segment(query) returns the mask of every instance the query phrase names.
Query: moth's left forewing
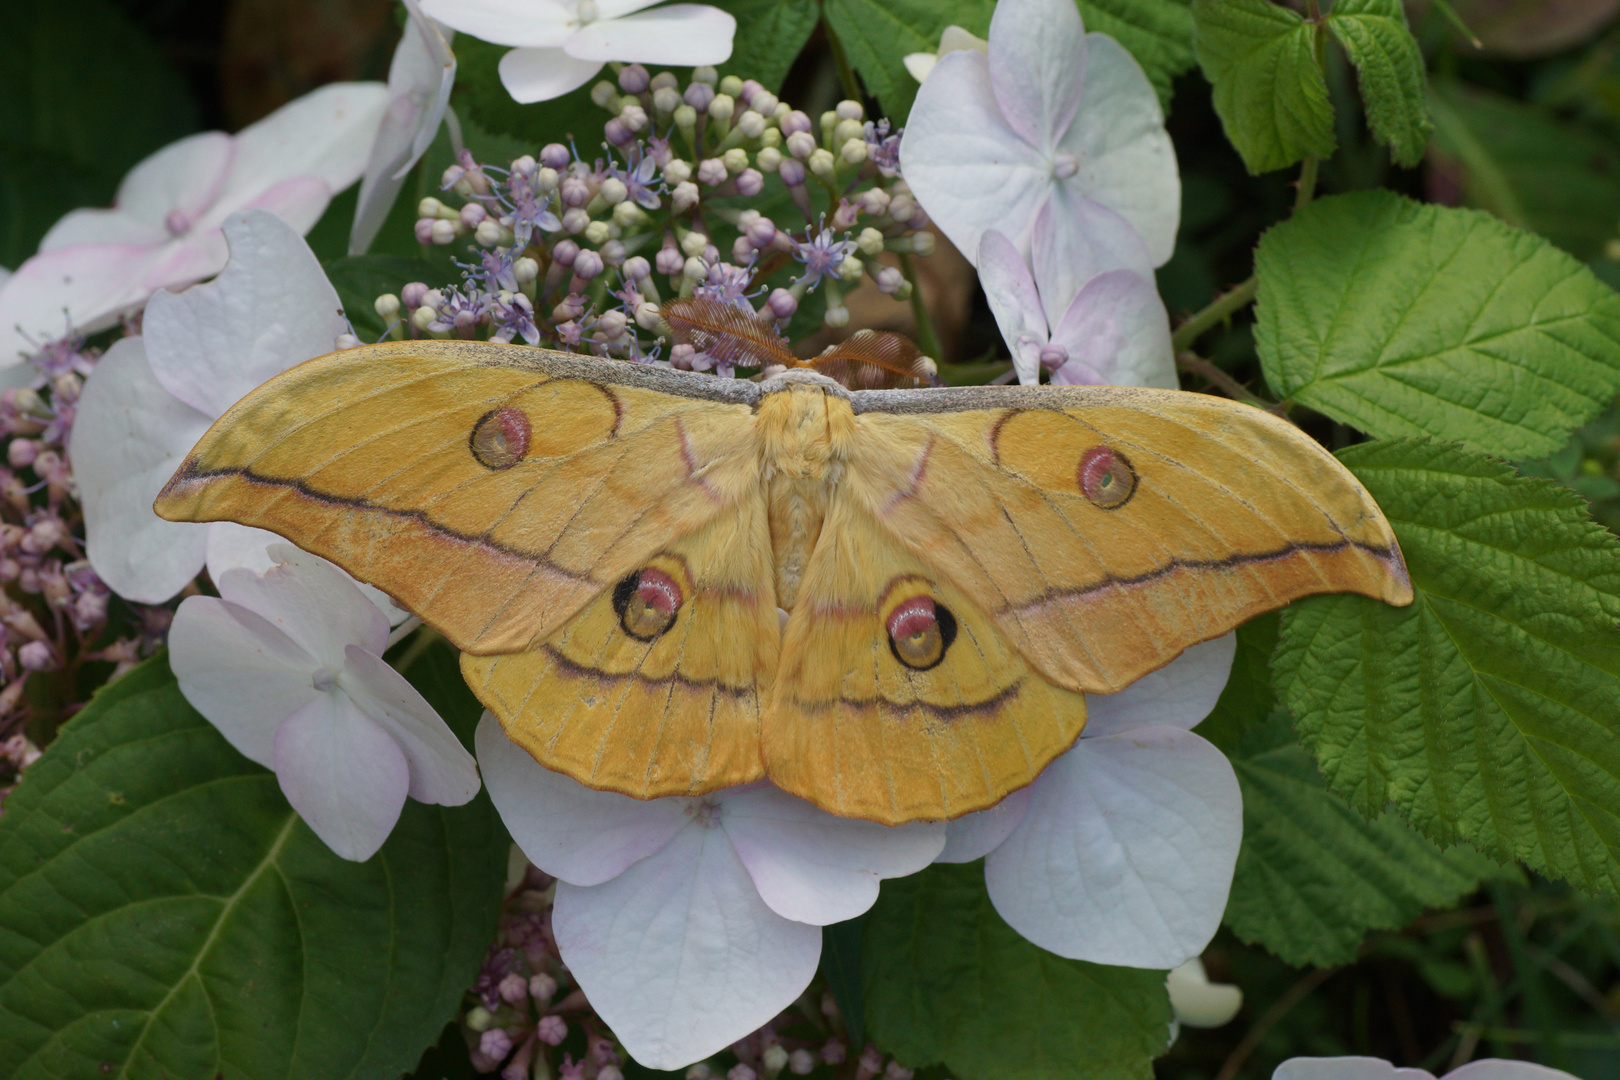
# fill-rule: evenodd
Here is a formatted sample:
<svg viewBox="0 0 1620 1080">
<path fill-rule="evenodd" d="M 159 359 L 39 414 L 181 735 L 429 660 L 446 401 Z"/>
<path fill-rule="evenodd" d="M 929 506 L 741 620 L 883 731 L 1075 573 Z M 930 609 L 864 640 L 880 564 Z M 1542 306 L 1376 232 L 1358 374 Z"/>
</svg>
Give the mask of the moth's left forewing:
<svg viewBox="0 0 1620 1080">
<path fill-rule="evenodd" d="M 1111 693 L 1168 662 L 1190 645 L 1217 636 L 1254 615 L 1315 593 L 1350 591 L 1397 603 L 1410 601 L 1411 591 L 1393 534 L 1371 497 L 1333 457 L 1293 426 L 1245 405 L 1177 391 L 1034 387 L 984 391 L 931 391 L 857 394 L 862 436 L 851 474 L 874 517 L 993 614 L 998 627 L 1046 676 L 1072 689 Z"/>
</svg>

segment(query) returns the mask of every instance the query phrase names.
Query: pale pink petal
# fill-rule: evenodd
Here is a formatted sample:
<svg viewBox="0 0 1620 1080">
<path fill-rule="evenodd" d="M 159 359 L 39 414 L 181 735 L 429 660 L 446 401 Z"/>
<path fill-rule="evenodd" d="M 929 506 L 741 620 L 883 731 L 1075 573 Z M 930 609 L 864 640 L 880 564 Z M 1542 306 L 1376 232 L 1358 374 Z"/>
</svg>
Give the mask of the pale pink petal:
<svg viewBox="0 0 1620 1080">
<path fill-rule="evenodd" d="M 1088 57 L 1082 106 L 1059 147 L 1077 160 L 1080 169 L 1064 185 L 1120 213 L 1140 233 L 1155 267 L 1163 264 L 1171 255 L 1179 222 L 1180 182 L 1173 145 L 1164 125 L 1157 95 L 1137 61 L 1114 38 L 1095 33 L 1088 35 Z"/>
<path fill-rule="evenodd" d="M 1031 245 L 1030 263 L 1049 324 L 1056 325 L 1082 286 L 1098 274 L 1123 268 L 1151 280 L 1154 266 L 1138 233 L 1120 214 L 1060 184 L 1037 213 Z"/>
<path fill-rule="evenodd" d="M 205 230 L 193 230 L 181 240 L 159 249 L 159 257 L 147 271 L 142 290 L 144 295 L 150 295 L 162 289 L 180 288 L 214 275 L 223 269 L 228 260 L 228 248 L 222 233 L 217 229 Z"/>
<path fill-rule="evenodd" d="M 802 993 L 817 969 L 821 928 L 780 917 L 764 903 L 723 830 L 694 823 L 681 830 L 667 846 L 606 883 L 586 888 L 559 882 L 553 913 L 553 928 L 562 958 L 597 1013 L 640 1064 L 653 1069 L 678 1069 L 714 1054 L 773 1018 Z"/>
<path fill-rule="evenodd" d="M 42 240 L 39 247 L 41 252 L 83 243 L 158 247 L 171 240 L 171 234 L 163 225 L 137 219 L 117 209 L 82 208 L 71 211 L 58 220 Z"/>
<path fill-rule="evenodd" d="M 1066 348 L 1070 361 L 1052 375 L 1052 382 L 1154 387 L 1173 390 L 1179 386 L 1172 353 L 1168 315 L 1151 278 L 1144 278 L 1129 270 L 1112 270 L 1094 277 L 1082 287 L 1052 331 L 1052 344 Z"/>
<path fill-rule="evenodd" d="M 480 785 L 476 762 L 435 710 L 399 672 L 375 655 L 352 644 L 346 648 L 346 661 L 337 683 L 358 708 L 389 733 L 406 757 L 410 773 L 409 796 L 421 802 L 445 805 L 462 805 L 475 796 Z"/>
<path fill-rule="evenodd" d="M 151 298 L 144 320 L 148 360 L 156 377 L 171 394 L 215 418 L 268 379 L 308 359 L 333 351 L 335 337 L 348 329 L 338 311 L 342 303 L 311 250 L 297 232 L 274 214 L 257 209 L 229 216 L 224 227 L 231 258 L 218 278 L 180 293 L 158 293 Z"/>
<path fill-rule="evenodd" d="M 1330 1058 L 1292 1058 L 1279 1065 L 1272 1075 L 1272 1080 L 1434 1080 L 1433 1073 L 1417 1068 L 1397 1068 L 1386 1060 L 1368 1057 L 1346 1056 Z M 1568 1075 L 1547 1070 L 1554 1076 L 1562 1077 Z M 1447 1080 L 1457 1074 L 1448 1074 Z M 1482 1077 L 1475 1080 L 1486 1080 Z"/>
<path fill-rule="evenodd" d="M 908 184 L 925 212 L 958 249 L 971 257 L 977 254 L 982 233 L 993 228 L 1006 233 L 1023 255 L 1028 253 L 1035 214 L 1054 184 L 1045 156 L 1010 129 L 992 94 L 987 56 L 963 49 L 942 57 L 919 91 L 901 139 L 900 160 Z"/>
<path fill-rule="evenodd" d="M 350 254 L 362 254 L 368 249 L 392 207 L 409 171 L 427 148 L 441 125 L 455 77 L 456 61 L 440 28 L 424 15 L 415 0 L 405 0 L 409 19 L 392 59 L 388 83 L 390 102 L 382 117 L 361 183 L 349 248 Z"/>
<path fill-rule="evenodd" d="M 212 421 L 162 389 L 146 362 L 143 338 L 130 336 L 115 343 L 86 378 L 69 447 L 84 513 L 88 557 L 91 565 L 112 590 L 129 600 L 160 604 L 182 589 L 203 567 L 208 525 L 160 520 L 152 510 L 153 500 Z"/>
<path fill-rule="evenodd" d="M 1191 729 L 1205 718 L 1216 705 L 1228 679 L 1236 647 L 1235 633 L 1231 633 L 1190 647 L 1172 662 L 1112 695 L 1086 695 L 1087 718 L 1084 737 L 1120 734 L 1142 727 L 1167 726 Z"/>
<path fill-rule="evenodd" d="M 378 82 L 330 83 L 289 103 L 236 135 L 236 153 L 225 185 L 199 227 L 217 228 L 230 213 L 249 205 L 286 180 L 305 176 L 321 181 L 332 194 L 343 190 L 360 177 L 367 161 L 379 121 L 388 101 L 387 87 Z"/>
<path fill-rule="evenodd" d="M 259 210 L 268 212 L 280 218 L 301 235 L 308 232 L 321 217 L 330 203 L 333 192 L 324 180 L 311 176 L 300 176 L 286 179 L 259 193 L 239 206 L 239 211 Z"/>
<path fill-rule="evenodd" d="M 574 59 L 599 62 L 616 61 L 691 66 L 722 63 L 730 57 L 736 26 L 735 17 L 719 8 L 696 4 L 671 4 L 638 14 L 592 22 L 567 39 L 562 48 Z"/>
<path fill-rule="evenodd" d="M 242 569 L 227 571 L 216 583 L 222 597 L 251 609 L 277 626 L 334 676 L 344 667 L 346 646 L 354 643 L 378 655 L 385 650 L 388 636 L 387 620 L 341 569 L 286 542 L 270 547 L 268 556 L 279 565 L 259 576 Z"/>
<path fill-rule="evenodd" d="M 720 822 L 764 902 L 779 915 L 800 922 L 822 925 L 852 919 L 868 909 L 877 900 L 880 879 L 909 875 L 925 867 L 938 855 L 946 840 L 944 823 L 928 822 L 892 827 L 857 819 L 838 817 L 767 784 L 720 796 Z"/>
<path fill-rule="evenodd" d="M 1105 964 L 1167 970 L 1202 952 L 1217 929 L 1226 903 L 1242 832 L 1241 797 L 1233 769 L 1220 751 L 1194 734 L 1177 728 L 1151 726 L 1120 735 L 1082 739 L 1038 777 L 1026 820 L 986 858 L 986 881 L 992 902 L 1003 918 L 1027 940 L 1058 955 Z"/>
<path fill-rule="evenodd" d="M 492 43 L 520 47 L 557 47 L 577 28 L 570 7 L 552 0 L 420 0 L 425 15 L 455 30 Z"/>
<path fill-rule="evenodd" d="M 284 720 L 275 734 L 274 767 L 284 795 L 312 830 L 339 856 L 357 862 L 370 858 L 386 841 L 402 810 L 410 780 L 407 762 L 398 745 L 379 725 L 359 711 L 343 693 L 332 691 L 322 693 Z"/>
<path fill-rule="evenodd" d="M 1500 1059 L 1481 1059 L 1465 1065 L 1445 1075 L 1444 1080 L 1578 1080 L 1571 1073 L 1529 1062 Z M 1401 1080 L 1417 1080 L 1422 1075 L 1420 1070 L 1397 1070 L 1395 1076 Z"/>
<path fill-rule="evenodd" d="M 1029 385 L 1039 383 L 1039 345 L 1045 344 L 1048 335 L 1046 319 L 1033 277 L 1017 247 L 1002 232 L 992 229 L 982 233 L 978 254 L 977 265 L 980 282 L 1003 337 L 1009 348 L 1020 383 Z"/>
<path fill-rule="evenodd" d="M 637 800 L 617 793 L 588 789 L 572 779 L 544 768 L 529 754 L 509 740 L 496 719 L 486 711 L 474 736 L 478 761 L 491 798 L 513 838 L 537 867 L 569 883 L 593 886 L 617 877 L 635 862 L 662 850 L 688 821 L 699 800 L 676 798 Z"/>
<path fill-rule="evenodd" d="M 1078 11 L 1072 0 L 1002 0 L 995 7 L 989 32 L 989 67 L 995 96 L 1008 123 L 1022 138 L 1050 155 L 1080 106 L 1087 53 L 1087 37 Z"/>
<path fill-rule="evenodd" d="M 516 102 L 525 104 L 554 99 L 582 86 L 601 70 L 601 62 L 574 59 L 558 47 L 524 47 L 506 53 L 499 62 L 498 68 L 502 83 Z"/>
<path fill-rule="evenodd" d="M 287 716 L 322 696 L 313 686 L 314 658 L 259 615 L 238 605 L 212 597 L 191 596 L 180 603 L 169 633 L 169 664 L 186 699 L 247 757 L 266 766 L 273 766 L 276 729 Z"/>
<path fill-rule="evenodd" d="M 961 863 L 970 862 L 987 855 L 1002 843 L 1025 819 L 1033 795 L 1032 786 L 1026 786 L 1008 795 L 999 803 L 988 809 L 964 815 L 949 822 L 947 832 L 947 844 L 934 861 L 948 863 Z"/>
<path fill-rule="evenodd" d="M 150 291 L 145 282 L 150 273 L 178 244 L 157 248 L 135 245 L 80 244 L 47 251 L 27 259 L 0 290 L 0 365 L 9 366 L 36 352 L 45 343 L 63 337 L 69 328 L 86 333 L 113 325 L 119 316 L 144 303 Z"/>
<path fill-rule="evenodd" d="M 268 550 L 271 546 L 291 542 L 273 532 L 225 521 L 207 524 L 206 565 L 211 578 L 216 582 L 228 569 L 243 568 L 261 575 L 277 564 L 270 558 Z M 408 612 L 394 605 L 388 595 L 374 587 L 351 579 L 355 585 L 388 619 L 390 626 L 397 626 L 411 616 Z"/>
</svg>

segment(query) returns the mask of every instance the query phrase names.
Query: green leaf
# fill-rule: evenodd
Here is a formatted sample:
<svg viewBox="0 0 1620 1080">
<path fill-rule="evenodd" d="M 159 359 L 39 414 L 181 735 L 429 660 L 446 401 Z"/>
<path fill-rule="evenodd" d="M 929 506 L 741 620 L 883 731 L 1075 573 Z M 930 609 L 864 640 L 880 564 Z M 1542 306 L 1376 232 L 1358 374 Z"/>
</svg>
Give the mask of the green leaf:
<svg viewBox="0 0 1620 1080">
<path fill-rule="evenodd" d="M 1286 712 L 1279 709 L 1269 723 L 1252 731 L 1232 760 L 1243 794 L 1244 820 L 1243 839 L 1224 922 L 1240 939 L 1263 946 L 1290 964 L 1328 966 L 1353 961 L 1368 930 L 1403 928 L 1426 908 L 1448 906 L 1478 888 L 1481 878 L 1501 876 L 1499 867 L 1465 847 L 1442 851 L 1389 812 L 1370 823 L 1325 787 L 1312 760 L 1290 733 Z"/>
<path fill-rule="evenodd" d="M 821 12 L 817 0 L 717 0 L 714 5 L 732 14 L 737 19 L 737 30 L 730 59 L 720 67 L 722 75 L 733 74 L 743 79 L 754 79 L 773 93 L 779 90 L 786 75 L 820 20 Z"/>
<path fill-rule="evenodd" d="M 146 155 L 196 129 L 197 113 L 184 80 L 159 49 L 119 7 L 101 0 L 65 5 L 39 0 L 16 0 L 7 6 L 7 60 L 0 64 L 0 98 L 8 104 L 0 113 L 0 265 L 14 268 L 34 252 L 47 229 L 66 211 L 84 205 L 108 206 L 124 173 Z"/>
<path fill-rule="evenodd" d="M 1361 94 L 1372 132 L 1390 147 L 1394 161 L 1410 168 L 1421 162 L 1432 126 L 1425 107 L 1425 69 L 1421 50 L 1409 30 L 1401 0 L 1336 0 L 1326 23 L 1358 71 Z"/>
<path fill-rule="evenodd" d="M 1193 16 L 1185 0 L 1079 0 L 1079 7 L 1087 32 L 1102 32 L 1116 38 L 1142 66 L 1158 94 L 1162 106 L 1168 111 L 1174 79 L 1192 68 L 1195 61 L 1193 46 Z"/>
<path fill-rule="evenodd" d="M 872 1037 L 910 1066 L 942 1062 L 962 1080 L 1098 1080 L 1152 1077 L 1152 1058 L 1165 1050 L 1170 1016 L 1163 972 L 1103 966 L 1060 958 L 1025 941 L 994 911 L 984 887 L 982 862 L 959 865 L 937 864 L 914 876 L 885 881 L 878 902 L 867 916 L 861 949 L 867 1025 Z"/>
<path fill-rule="evenodd" d="M 1620 297 L 1573 258 L 1544 241 L 1479 212 L 1421 205 L 1383 190 L 1321 198 L 1263 236 L 1257 254 L 1256 344 L 1266 379 L 1277 393 L 1380 438 L 1431 435 L 1509 457 L 1538 457 L 1564 447 L 1572 431 L 1609 403 L 1620 388 Z"/>
<path fill-rule="evenodd" d="M 390 255 L 345 256 L 326 264 L 324 268 L 343 304 L 343 309 L 361 340 L 376 341 L 387 329 L 375 308 L 376 298 L 386 293 L 397 294 L 406 283 L 421 280 L 436 287 L 450 279 L 444 267 L 422 260 Z"/>
<path fill-rule="evenodd" d="M 1536 231 L 1583 260 L 1598 256 L 1620 217 L 1620 147 L 1613 139 L 1580 124 L 1566 121 L 1549 109 L 1526 104 L 1457 83 L 1436 83 L 1430 94 L 1435 121 L 1434 166 L 1440 176 L 1461 189 L 1469 202 L 1513 224 Z"/>
<path fill-rule="evenodd" d="M 886 117 L 898 125 L 903 124 L 919 86 L 903 66 L 903 56 L 914 52 L 936 53 L 941 33 L 949 25 L 958 25 L 979 37 L 986 37 L 995 0 L 823 0 L 823 15 L 829 28 L 867 92 L 877 99 Z"/>
<path fill-rule="evenodd" d="M 1332 105 L 1316 47 L 1318 30 L 1293 11 L 1267 0 L 1198 0 L 1193 5 L 1197 59 L 1213 89 L 1213 103 L 1228 138 L 1238 150 L 1250 172 L 1256 174 L 1283 168 L 1308 156 L 1327 157 L 1336 149 Z"/>
<path fill-rule="evenodd" d="M 399 824 L 379 854 L 362 865 L 339 859 L 292 813 L 273 774 L 240 756 L 182 697 L 161 655 L 104 690 L 65 727 L 9 798 L 0 826 L 0 1077 L 28 1080 L 128 1077 L 210 1080 L 221 1073 L 236 1078 L 394 1078 L 412 1066 L 454 1013 L 493 933 L 509 843 L 485 795 L 456 809 L 407 802 Z M 429 680 L 423 692 L 445 700 Z"/>
<path fill-rule="evenodd" d="M 849 1040 L 853 1045 L 862 1046 L 866 1041 L 860 965 L 862 931 L 865 920 L 865 915 L 824 927 L 820 970 L 837 1003 Z"/>
<path fill-rule="evenodd" d="M 1197 733 L 1231 757 L 1246 732 L 1268 720 L 1276 705 L 1269 664 L 1277 639 L 1279 615 L 1274 611 L 1252 619 L 1236 630 L 1237 647 L 1228 680 L 1216 705 L 1207 717 L 1197 725 Z"/>
<path fill-rule="evenodd" d="M 1331 787 L 1368 818 L 1391 804 L 1422 833 L 1442 845 L 1464 840 L 1498 861 L 1516 861 L 1589 890 L 1620 894 L 1620 540 L 1589 519 L 1579 495 L 1552 481 L 1519 477 L 1503 462 L 1424 440 L 1355 445 L 1339 454 L 1387 514 L 1404 552 L 1417 599 L 1407 608 L 1396 608 L 1350 595 L 1311 598 L 1287 608 L 1273 665 L 1278 690 Z"/>
</svg>

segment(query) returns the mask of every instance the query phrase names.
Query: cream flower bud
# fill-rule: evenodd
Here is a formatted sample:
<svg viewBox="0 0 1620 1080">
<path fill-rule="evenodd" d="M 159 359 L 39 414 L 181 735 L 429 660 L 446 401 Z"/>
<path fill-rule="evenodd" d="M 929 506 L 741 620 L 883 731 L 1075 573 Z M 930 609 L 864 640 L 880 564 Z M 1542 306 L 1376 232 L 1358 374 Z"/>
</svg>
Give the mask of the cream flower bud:
<svg viewBox="0 0 1620 1080">
<path fill-rule="evenodd" d="M 663 175 L 666 182 L 673 185 L 681 184 L 691 179 L 693 169 L 690 163 L 681 159 L 674 159 L 664 166 Z"/>
<path fill-rule="evenodd" d="M 749 163 L 749 156 L 746 151 L 741 148 L 732 148 L 723 154 L 721 160 L 728 173 L 736 174 L 747 168 Z"/>
<path fill-rule="evenodd" d="M 727 75 L 720 80 L 718 88 L 721 93 L 737 98 L 742 94 L 745 85 L 744 80 L 735 75 Z"/>
<path fill-rule="evenodd" d="M 598 193 L 602 199 L 610 205 L 614 205 L 625 201 L 628 196 L 628 189 L 622 180 L 610 176 L 601 183 Z"/>
<path fill-rule="evenodd" d="M 807 164 L 810 171 L 817 176 L 830 179 L 834 176 L 836 169 L 836 163 L 832 154 L 828 150 L 817 148 L 809 157 Z"/>
<path fill-rule="evenodd" d="M 617 118 L 632 132 L 639 132 L 647 128 L 649 122 L 646 112 L 638 102 L 633 101 L 623 106 Z"/>
<path fill-rule="evenodd" d="M 835 306 L 830 304 L 824 315 L 824 325 L 836 329 L 849 325 L 850 316 L 848 309 L 840 304 Z"/>
<path fill-rule="evenodd" d="M 612 214 L 612 221 L 622 229 L 631 229 L 646 219 L 647 215 L 636 203 L 627 200 L 614 206 Z"/>
<path fill-rule="evenodd" d="M 756 162 L 759 169 L 766 173 L 774 173 L 779 169 L 782 159 L 782 153 L 774 147 L 767 146 L 756 154 Z"/>
<path fill-rule="evenodd" d="M 549 167 L 541 167 L 535 175 L 535 185 L 540 194 L 547 195 L 556 190 L 560 178 L 557 170 Z"/>
<path fill-rule="evenodd" d="M 681 103 L 681 99 L 679 91 L 672 87 L 665 86 L 657 88 L 653 93 L 653 104 L 656 112 L 667 115 L 679 107 Z"/>
<path fill-rule="evenodd" d="M 474 233 L 475 241 L 485 247 L 494 247 L 500 244 L 503 238 L 503 231 L 496 221 L 486 219 L 478 225 Z"/>
<path fill-rule="evenodd" d="M 774 115 L 780 102 L 777 96 L 766 91 L 759 91 L 750 100 L 750 106 L 765 116 L 770 117 Z"/>
<path fill-rule="evenodd" d="M 600 80 L 593 85 L 590 92 L 591 99 L 599 108 L 608 109 L 615 109 L 619 98 L 619 90 L 614 84 L 606 80 Z"/>
<path fill-rule="evenodd" d="M 729 95 L 722 93 L 716 96 L 709 105 L 708 112 L 711 117 L 723 121 L 729 121 L 735 113 L 735 99 Z"/>
<path fill-rule="evenodd" d="M 593 220 L 586 227 L 583 232 L 584 240 L 594 246 L 600 246 L 610 238 L 609 226 L 605 221 Z"/>
<path fill-rule="evenodd" d="M 522 285 L 536 280 L 539 275 L 539 263 L 532 257 L 524 256 L 515 260 L 513 266 L 514 277 Z"/>
<path fill-rule="evenodd" d="M 864 106 L 858 101 L 847 99 L 839 102 L 835 108 L 835 112 L 839 119 L 860 122 L 865 118 Z"/>
<path fill-rule="evenodd" d="M 764 133 L 768 125 L 765 117 L 756 111 L 749 109 L 741 114 L 736 123 L 737 130 L 750 139 L 757 139 Z"/>
<path fill-rule="evenodd" d="M 433 243 L 441 246 L 450 244 L 456 239 L 458 232 L 456 222 L 443 219 L 433 221 L 430 231 L 430 237 Z"/>
<path fill-rule="evenodd" d="M 779 128 L 773 127 L 767 127 L 759 139 L 764 147 L 780 148 L 783 140 L 783 135 Z"/>
<path fill-rule="evenodd" d="M 858 120 L 840 119 L 834 127 L 834 142 L 840 144 L 849 140 L 862 137 L 863 131 L 863 126 Z"/>
<path fill-rule="evenodd" d="M 917 205 L 914 199 L 908 194 L 899 194 L 891 198 L 887 207 L 889 215 L 897 221 L 907 221 L 916 213 Z"/>
<path fill-rule="evenodd" d="M 857 250 L 869 258 L 874 257 L 883 251 L 885 239 L 880 231 L 870 226 L 862 230 L 856 239 Z"/>
<path fill-rule="evenodd" d="M 699 256 L 709 244 L 709 238 L 703 233 L 693 231 L 687 233 L 680 241 L 681 249 L 686 256 Z"/>
<path fill-rule="evenodd" d="M 385 320 L 390 320 L 396 317 L 401 307 L 401 301 L 397 295 L 389 293 L 378 296 L 374 303 L 374 309 L 379 316 Z"/>
<path fill-rule="evenodd" d="M 561 222 L 566 232 L 572 235 L 576 235 L 584 231 L 591 221 L 590 216 L 583 207 L 571 207 L 561 216 Z"/>
<path fill-rule="evenodd" d="M 699 282 L 707 279 L 708 269 L 707 264 L 700 258 L 696 256 L 690 256 L 685 261 L 682 272 L 685 277 L 694 282 Z"/>
<path fill-rule="evenodd" d="M 688 104 L 681 104 L 674 111 L 673 118 L 678 127 L 689 129 L 695 126 L 697 115 L 696 109 Z"/>
<path fill-rule="evenodd" d="M 705 65 L 694 68 L 691 81 L 712 86 L 718 81 L 719 77 L 716 68 L 710 65 Z"/>
<path fill-rule="evenodd" d="M 936 240 L 933 232 L 921 231 L 916 233 L 911 236 L 913 253 L 921 257 L 926 257 L 932 255 L 936 248 Z"/>
<path fill-rule="evenodd" d="M 676 185 L 671 197 L 671 205 L 677 213 L 685 212 L 700 202 L 701 194 L 696 184 L 689 181 L 685 181 Z"/>
<path fill-rule="evenodd" d="M 430 306 L 424 305 L 416 309 L 411 318 L 411 325 L 420 332 L 426 332 L 429 326 L 437 317 L 437 312 Z"/>
<path fill-rule="evenodd" d="M 644 302 L 636 307 L 635 320 L 638 326 L 647 331 L 655 331 L 659 329 L 661 318 L 661 313 L 658 306 L 649 302 Z"/>
<path fill-rule="evenodd" d="M 837 273 L 841 280 L 848 282 L 858 282 L 864 271 L 864 264 L 856 257 L 852 255 L 846 255 L 839 265 Z"/>
<path fill-rule="evenodd" d="M 868 147 L 864 140 L 859 138 L 851 138 L 843 143 L 840 152 L 841 159 L 850 165 L 858 165 L 867 161 Z"/>
<path fill-rule="evenodd" d="M 785 144 L 787 150 L 793 157 L 803 160 L 808 158 L 817 148 L 815 138 L 807 132 L 794 132 L 787 137 Z"/>
</svg>

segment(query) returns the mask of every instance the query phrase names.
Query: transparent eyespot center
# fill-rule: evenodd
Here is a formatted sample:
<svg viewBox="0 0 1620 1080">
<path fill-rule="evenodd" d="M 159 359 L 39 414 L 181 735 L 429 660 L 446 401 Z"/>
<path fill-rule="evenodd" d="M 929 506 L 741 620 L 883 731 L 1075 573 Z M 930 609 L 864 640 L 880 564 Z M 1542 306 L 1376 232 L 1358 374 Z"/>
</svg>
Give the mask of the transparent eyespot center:
<svg viewBox="0 0 1620 1080">
<path fill-rule="evenodd" d="M 950 611 L 926 595 L 918 595 L 906 599 L 894 608 L 886 623 L 891 652 L 904 666 L 917 670 L 927 670 L 939 664 L 956 635 L 956 622 Z"/>
<path fill-rule="evenodd" d="M 476 459 L 487 468 L 498 470 L 509 468 L 521 461 L 529 448 L 531 433 L 529 420 L 523 412 L 514 408 L 504 407 L 492 411 L 481 418 L 472 430 L 469 440 L 469 448 Z"/>
<path fill-rule="evenodd" d="M 614 589 L 613 606 L 626 633 L 639 640 L 650 641 L 669 629 L 674 623 L 683 600 L 682 590 L 675 580 L 657 568 L 647 567 L 622 579 Z"/>
<path fill-rule="evenodd" d="M 1078 486 L 1086 499 L 1100 508 L 1112 510 L 1124 505 L 1133 495 L 1137 485 L 1137 477 L 1128 460 L 1121 454 L 1106 446 L 1095 446 L 1083 455 L 1077 471 Z"/>
</svg>

